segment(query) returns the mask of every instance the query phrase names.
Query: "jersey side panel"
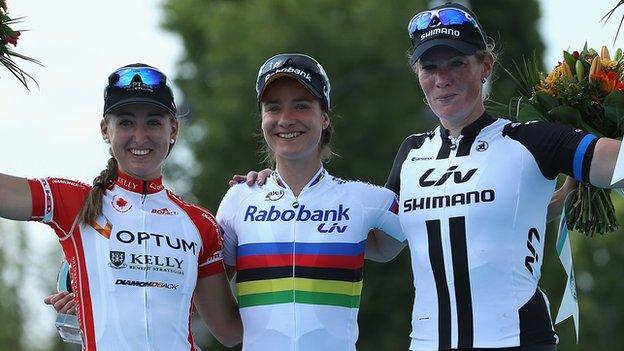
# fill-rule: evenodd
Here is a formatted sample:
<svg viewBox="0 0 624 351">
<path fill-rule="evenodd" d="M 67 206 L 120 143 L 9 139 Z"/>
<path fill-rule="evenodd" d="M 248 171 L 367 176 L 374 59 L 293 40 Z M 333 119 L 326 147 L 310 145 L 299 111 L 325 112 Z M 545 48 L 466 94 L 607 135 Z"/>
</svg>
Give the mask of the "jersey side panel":
<svg viewBox="0 0 624 351">
<path fill-rule="evenodd" d="M 83 339 L 84 345 L 87 350 L 96 350 L 95 322 L 93 316 L 93 309 L 86 255 L 84 251 L 82 235 L 77 220 L 77 216 L 86 196 L 90 190 L 90 186 L 70 180 L 55 178 L 48 178 L 44 179 L 28 179 L 31 192 L 33 207 L 31 220 L 40 221 L 50 226 L 58 236 L 66 259 L 70 265 L 70 270 L 72 289 L 75 293 L 75 298 L 78 321 L 84 334 Z"/>
<path fill-rule="evenodd" d="M 167 193 L 172 202 L 173 202 L 186 212 L 192 222 L 195 226 L 200 237 L 202 245 L 198 259 L 199 265 L 198 277 L 200 278 L 224 272 L 222 257 L 222 250 L 221 235 L 216 221 L 213 215 L 208 211 L 198 206 L 188 204 L 184 202 L 178 197 L 169 191 Z"/>
</svg>

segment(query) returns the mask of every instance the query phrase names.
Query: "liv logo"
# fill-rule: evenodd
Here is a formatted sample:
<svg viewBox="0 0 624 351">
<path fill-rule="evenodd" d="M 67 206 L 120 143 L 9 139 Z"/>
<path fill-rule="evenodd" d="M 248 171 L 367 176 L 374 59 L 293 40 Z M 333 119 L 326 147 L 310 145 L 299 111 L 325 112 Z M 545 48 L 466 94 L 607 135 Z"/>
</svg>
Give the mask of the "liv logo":
<svg viewBox="0 0 624 351">
<path fill-rule="evenodd" d="M 429 177 L 435 170 L 435 168 L 429 169 L 420 177 L 419 181 L 420 187 L 438 186 L 442 185 L 452 176 L 454 182 L 458 184 L 467 182 L 472 176 L 476 173 L 477 169 L 471 169 L 463 175 L 461 171 L 457 170 L 458 166 L 450 166 L 447 170 L 439 179 L 429 179 Z"/>
<path fill-rule="evenodd" d="M 338 233 L 344 233 L 346 230 L 348 226 L 347 225 L 341 226 L 338 225 L 338 223 L 334 223 L 330 226 L 326 226 L 326 223 L 321 223 L 317 228 L 320 233 L 332 233 L 336 231 Z"/>
</svg>

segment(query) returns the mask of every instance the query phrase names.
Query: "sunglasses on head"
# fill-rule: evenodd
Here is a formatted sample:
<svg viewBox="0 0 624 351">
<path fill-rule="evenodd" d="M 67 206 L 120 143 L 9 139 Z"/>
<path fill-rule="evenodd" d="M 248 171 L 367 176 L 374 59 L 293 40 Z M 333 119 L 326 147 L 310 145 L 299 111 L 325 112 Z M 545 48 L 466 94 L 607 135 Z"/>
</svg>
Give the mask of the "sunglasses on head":
<svg viewBox="0 0 624 351">
<path fill-rule="evenodd" d="M 476 28 L 483 36 L 482 32 L 475 18 L 470 14 L 460 9 L 452 8 L 446 8 L 442 9 L 424 11 L 417 14 L 411 19 L 408 25 L 408 29 L 410 37 L 413 37 L 416 31 L 423 30 L 433 25 L 437 25 L 438 23 L 445 26 L 452 25 L 459 25 L 470 24 Z"/>
<path fill-rule="evenodd" d="M 109 87 L 122 88 L 128 88 L 138 84 L 143 87 L 154 88 L 167 85 L 167 77 L 157 69 L 149 67 L 125 67 L 116 71 L 109 76 Z"/>
<path fill-rule="evenodd" d="M 321 65 L 316 60 L 309 56 L 301 54 L 281 54 L 272 57 L 265 62 L 261 67 L 258 73 L 258 77 L 266 74 L 274 70 L 277 70 L 286 67 L 292 67 L 316 73 L 326 79 L 327 75 Z"/>
</svg>

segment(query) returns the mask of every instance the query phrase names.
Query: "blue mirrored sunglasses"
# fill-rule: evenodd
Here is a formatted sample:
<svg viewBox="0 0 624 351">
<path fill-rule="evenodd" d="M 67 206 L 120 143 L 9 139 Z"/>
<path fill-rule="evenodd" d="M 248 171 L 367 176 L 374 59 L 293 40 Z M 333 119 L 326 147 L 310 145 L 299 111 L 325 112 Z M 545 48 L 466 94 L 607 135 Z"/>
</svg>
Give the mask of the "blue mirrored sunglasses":
<svg viewBox="0 0 624 351">
<path fill-rule="evenodd" d="M 481 32 L 481 30 L 475 19 L 468 13 L 462 10 L 453 8 L 448 8 L 436 10 L 424 11 L 417 14 L 410 20 L 408 27 L 410 38 L 418 30 L 423 30 L 427 28 L 431 25 L 434 18 L 436 18 L 440 21 L 441 25 L 454 25 L 471 24 Z"/>
<path fill-rule="evenodd" d="M 129 67 L 125 68 L 122 68 L 113 73 L 109 78 L 109 87 L 124 88 L 130 87 L 134 83 L 142 83 L 143 86 L 154 88 L 162 85 L 163 86 L 167 84 L 167 77 L 161 72 L 156 69 L 147 67 Z"/>
</svg>

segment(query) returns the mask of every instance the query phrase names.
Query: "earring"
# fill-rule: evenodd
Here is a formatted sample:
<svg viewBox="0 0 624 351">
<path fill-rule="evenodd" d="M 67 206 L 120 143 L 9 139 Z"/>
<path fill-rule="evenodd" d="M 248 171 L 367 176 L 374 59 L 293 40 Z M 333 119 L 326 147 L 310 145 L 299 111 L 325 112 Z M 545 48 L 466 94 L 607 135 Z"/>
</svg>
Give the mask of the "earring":
<svg viewBox="0 0 624 351">
<path fill-rule="evenodd" d="M 175 139 L 171 138 L 170 140 L 170 144 L 174 144 L 175 143 Z"/>
<path fill-rule="evenodd" d="M 107 144 L 110 144 L 110 139 L 106 138 L 104 138 L 104 142 Z"/>
<path fill-rule="evenodd" d="M 424 98 L 422 99 L 424 104 L 427 106 L 429 106 L 428 102 L 426 98 Z"/>
<path fill-rule="evenodd" d="M 481 80 L 481 81 L 483 85 L 486 81 L 486 79 L 484 76 Z"/>
</svg>

